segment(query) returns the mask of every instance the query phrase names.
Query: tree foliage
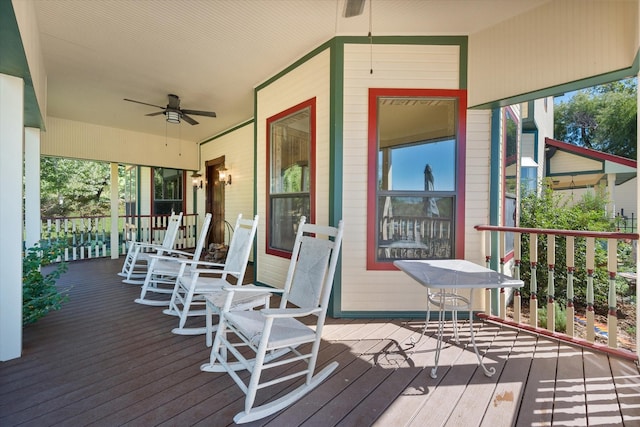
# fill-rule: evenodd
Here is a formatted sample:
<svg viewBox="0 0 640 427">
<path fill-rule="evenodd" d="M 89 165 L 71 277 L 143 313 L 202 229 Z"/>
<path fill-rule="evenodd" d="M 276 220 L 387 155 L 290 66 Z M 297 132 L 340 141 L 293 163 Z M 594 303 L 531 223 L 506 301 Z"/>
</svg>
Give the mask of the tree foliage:
<svg viewBox="0 0 640 427">
<path fill-rule="evenodd" d="M 42 217 L 65 216 L 79 216 L 108 215 L 110 210 L 110 163 L 52 157 L 41 157 L 41 213 Z M 123 192 L 124 168 L 119 168 L 120 191 Z"/>
<path fill-rule="evenodd" d="M 577 145 L 628 158 L 637 159 L 637 80 L 633 78 L 605 84 L 582 90 L 576 92 L 570 100 L 557 104 L 554 108 L 554 134 L 556 139 Z"/>
<path fill-rule="evenodd" d="M 545 187 L 538 196 L 534 191 L 523 196 L 520 227 L 529 228 L 604 231 L 615 231 L 615 224 L 606 216 L 606 197 L 597 193 L 589 192 L 573 205 L 560 195 L 552 191 L 550 187 Z M 607 256 L 606 241 L 596 240 L 594 283 L 595 310 L 606 314 L 608 307 L 607 295 L 608 285 Z M 579 306 L 586 306 L 586 285 L 587 281 L 586 260 L 586 238 L 575 238 L 574 302 Z M 554 270 L 554 299 L 562 306 L 566 306 L 567 273 L 566 258 L 566 238 L 556 237 L 555 242 L 557 255 Z M 539 234 L 537 252 L 539 257 L 536 271 L 537 293 L 539 301 L 543 301 L 548 295 L 548 283 L 549 273 L 546 259 L 547 249 L 547 237 Z M 522 238 L 522 259 L 521 278 L 527 283 L 531 283 L 530 254 L 530 235 L 524 234 Z M 618 248 L 619 258 L 629 257 L 630 245 L 619 241 Z M 528 300 L 530 293 L 529 287 L 525 286 L 522 290 L 524 301 Z"/>
</svg>

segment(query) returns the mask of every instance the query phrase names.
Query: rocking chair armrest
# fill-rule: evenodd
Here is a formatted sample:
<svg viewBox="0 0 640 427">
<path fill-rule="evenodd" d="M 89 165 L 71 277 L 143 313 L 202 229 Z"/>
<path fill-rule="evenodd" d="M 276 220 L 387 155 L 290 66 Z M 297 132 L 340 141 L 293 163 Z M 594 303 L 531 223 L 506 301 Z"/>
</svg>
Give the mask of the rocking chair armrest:
<svg viewBox="0 0 640 427">
<path fill-rule="evenodd" d="M 198 268 L 194 270 L 192 270 L 192 273 L 197 273 L 198 275 L 203 274 L 227 275 L 231 274 L 232 275 L 238 275 L 242 272 L 220 269 L 204 269 Z"/>
<path fill-rule="evenodd" d="M 166 250 L 162 245 L 158 244 L 149 243 L 141 242 L 131 242 L 136 246 L 137 246 L 141 248 L 147 248 L 159 250 Z"/>
<path fill-rule="evenodd" d="M 229 285 L 222 288 L 224 291 L 231 292 L 252 292 L 261 291 L 265 293 L 265 294 L 270 293 L 284 293 L 284 289 L 270 288 L 262 286 L 258 286 L 253 284 L 245 284 L 247 285 L 235 286 Z"/>
<path fill-rule="evenodd" d="M 192 253 L 176 249 L 162 249 L 162 254 L 180 255 L 192 258 L 194 254 Z M 154 256 L 155 258 L 155 255 L 151 255 Z"/>
<path fill-rule="evenodd" d="M 159 260 L 176 261 L 177 261 L 184 258 L 178 258 L 173 256 L 161 255 L 157 255 L 153 254 L 155 255 L 150 255 L 150 258 Z"/>
<path fill-rule="evenodd" d="M 198 260 L 188 259 L 176 259 L 180 262 L 186 264 L 190 264 L 198 266 L 206 266 L 213 267 L 224 268 L 225 264 L 216 263 L 212 262 Z"/>
<path fill-rule="evenodd" d="M 279 318 L 283 318 L 302 317 L 316 313 L 321 311 L 321 308 L 317 307 L 312 308 L 303 308 L 265 309 L 260 310 L 262 314 L 268 317 Z"/>
</svg>

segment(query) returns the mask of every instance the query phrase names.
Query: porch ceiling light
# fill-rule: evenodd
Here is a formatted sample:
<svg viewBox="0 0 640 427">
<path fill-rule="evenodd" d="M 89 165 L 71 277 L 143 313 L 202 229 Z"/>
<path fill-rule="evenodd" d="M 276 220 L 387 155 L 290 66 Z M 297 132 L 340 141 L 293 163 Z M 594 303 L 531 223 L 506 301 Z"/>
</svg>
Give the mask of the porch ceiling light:
<svg viewBox="0 0 640 427">
<path fill-rule="evenodd" d="M 179 124 L 180 122 L 180 114 L 176 111 L 166 111 L 166 120 L 168 123 Z"/>
</svg>

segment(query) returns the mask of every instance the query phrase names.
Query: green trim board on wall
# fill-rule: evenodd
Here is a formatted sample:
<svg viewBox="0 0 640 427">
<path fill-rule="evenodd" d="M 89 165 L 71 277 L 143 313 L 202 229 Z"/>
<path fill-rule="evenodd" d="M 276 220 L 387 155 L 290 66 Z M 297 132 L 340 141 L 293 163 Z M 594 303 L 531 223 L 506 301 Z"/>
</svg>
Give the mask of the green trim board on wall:
<svg viewBox="0 0 640 427">
<path fill-rule="evenodd" d="M 29 127 L 38 128 L 44 130 L 45 126 L 40 107 L 38 103 L 21 36 L 13 7 L 11 1 L 0 1 L 0 49 L 0 74 L 5 74 L 10 76 L 22 78 L 24 82 L 24 126 Z"/>
</svg>

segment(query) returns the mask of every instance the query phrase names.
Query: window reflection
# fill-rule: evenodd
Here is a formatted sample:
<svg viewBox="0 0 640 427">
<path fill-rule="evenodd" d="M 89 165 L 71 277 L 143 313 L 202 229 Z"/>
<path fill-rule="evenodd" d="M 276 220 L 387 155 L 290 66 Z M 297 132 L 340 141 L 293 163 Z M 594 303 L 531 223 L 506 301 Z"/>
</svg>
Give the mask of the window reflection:
<svg viewBox="0 0 640 427">
<path fill-rule="evenodd" d="M 377 101 L 377 122 L 378 136 L 376 174 L 377 204 L 376 262 L 390 262 L 397 259 L 433 259 L 452 258 L 454 254 L 454 212 L 456 184 L 457 126 L 457 100 L 453 98 L 421 97 L 379 97 Z"/>
<path fill-rule="evenodd" d="M 268 253 L 287 256 L 293 247 L 297 225 L 301 216 L 306 216 L 309 222 L 311 218 L 311 172 L 310 167 L 313 139 L 314 101 L 311 100 L 266 120 L 269 131 L 267 144 L 269 152 L 269 206 Z"/>
</svg>

